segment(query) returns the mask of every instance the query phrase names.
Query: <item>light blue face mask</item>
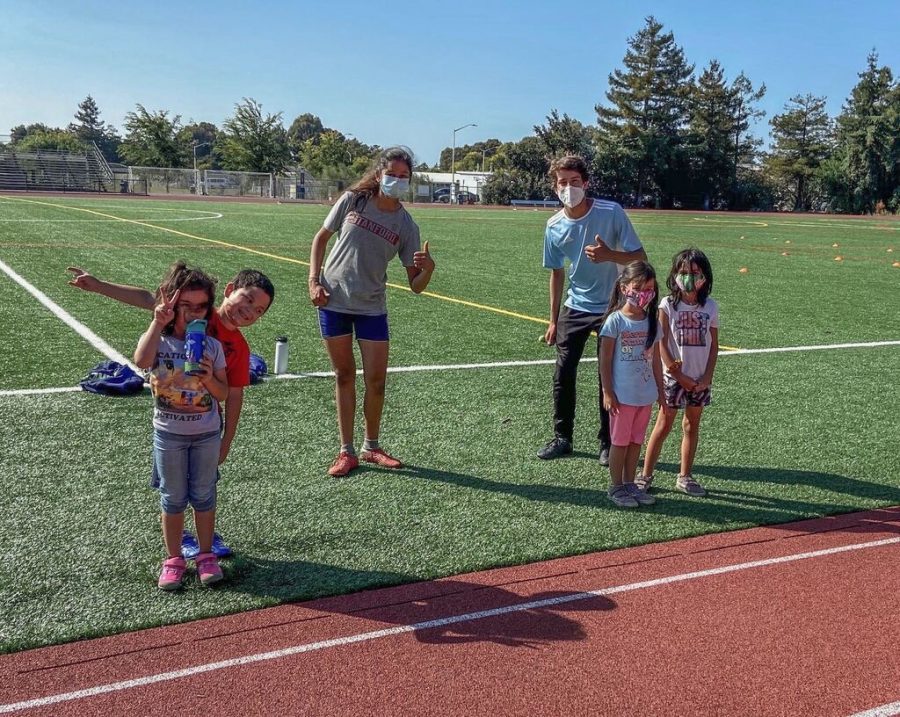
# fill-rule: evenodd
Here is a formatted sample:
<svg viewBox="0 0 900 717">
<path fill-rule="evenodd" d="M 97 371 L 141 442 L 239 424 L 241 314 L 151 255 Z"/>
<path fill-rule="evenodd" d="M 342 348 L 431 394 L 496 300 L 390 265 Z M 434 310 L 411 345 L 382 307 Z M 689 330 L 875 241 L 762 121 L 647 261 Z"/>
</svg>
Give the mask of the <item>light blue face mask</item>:
<svg viewBox="0 0 900 717">
<path fill-rule="evenodd" d="M 383 174 L 380 181 L 381 192 L 386 196 L 399 199 L 408 192 L 410 183 L 408 178 L 398 178 Z"/>
</svg>

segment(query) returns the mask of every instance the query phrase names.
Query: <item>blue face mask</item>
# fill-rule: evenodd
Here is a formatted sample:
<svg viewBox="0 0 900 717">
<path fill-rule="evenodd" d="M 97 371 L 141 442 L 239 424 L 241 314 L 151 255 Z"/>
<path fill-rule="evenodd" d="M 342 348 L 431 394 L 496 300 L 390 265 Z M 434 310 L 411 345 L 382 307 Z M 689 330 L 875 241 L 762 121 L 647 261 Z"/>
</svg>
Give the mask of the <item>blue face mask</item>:
<svg viewBox="0 0 900 717">
<path fill-rule="evenodd" d="M 408 178 L 398 178 L 383 174 L 380 181 L 380 187 L 383 194 L 389 197 L 399 199 L 408 192 L 410 183 Z"/>
</svg>

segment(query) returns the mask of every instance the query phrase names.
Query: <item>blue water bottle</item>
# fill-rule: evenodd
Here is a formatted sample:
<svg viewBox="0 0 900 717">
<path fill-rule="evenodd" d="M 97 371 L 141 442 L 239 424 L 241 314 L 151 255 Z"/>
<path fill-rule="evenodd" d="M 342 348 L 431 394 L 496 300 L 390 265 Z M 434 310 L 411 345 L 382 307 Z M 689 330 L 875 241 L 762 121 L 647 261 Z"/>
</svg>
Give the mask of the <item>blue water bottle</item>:
<svg viewBox="0 0 900 717">
<path fill-rule="evenodd" d="M 194 320 L 189 322 L 186 328 L 185 349 L 186 357 L 184 367 L 184 374 L 190 376 L 202 373 L 202 369 L 200 363 L 204 354 L 207 320 Z"/>
</svg>

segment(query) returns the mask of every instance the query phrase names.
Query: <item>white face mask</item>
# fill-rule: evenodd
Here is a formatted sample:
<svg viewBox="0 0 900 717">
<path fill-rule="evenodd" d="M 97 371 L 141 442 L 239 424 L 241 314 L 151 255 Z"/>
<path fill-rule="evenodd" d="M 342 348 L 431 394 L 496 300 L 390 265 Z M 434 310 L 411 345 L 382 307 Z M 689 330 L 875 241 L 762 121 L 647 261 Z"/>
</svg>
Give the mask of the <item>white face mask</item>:
<svg viewBox="0 0 900 717">
<path fill-rule="evenodd" d="M 583 188 L 569 185 L 559 190 L 558 195 L 565 207 L 569 208 L 573 208 L 581 203 L 585 197 L 585 192 Z"/>
<path fill-rule="evenodd" d="M 380 185 L 382 193 L 389 197 L 396 198 L 400 198 L 408 192 L 409 188 L 409 178 L 398 178 L 383 174 L 380 181 Z"/>
</svg>

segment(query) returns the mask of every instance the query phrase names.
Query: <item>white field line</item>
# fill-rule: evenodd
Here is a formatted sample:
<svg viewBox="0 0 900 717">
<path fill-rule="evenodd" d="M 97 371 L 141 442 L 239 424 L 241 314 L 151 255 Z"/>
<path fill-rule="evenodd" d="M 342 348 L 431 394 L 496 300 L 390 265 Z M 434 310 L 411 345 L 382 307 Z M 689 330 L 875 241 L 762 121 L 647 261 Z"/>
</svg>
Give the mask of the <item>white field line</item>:
<svg viewBox="0 0 900 717">
<path fill-rule="evenodd" d="M 98 223 L 118 221 L 113 219 L 36 219 L 26 218 L 18 219 L 0 218 L 0 222 L 5 223 Z M 163 217 L 143 218 L 136 218 L 132 220 L 134 221 L 171 223 L 207 220 L 215 220 L 223 218 L 222 213 L 213 213 L 209 216 L 167 218 Z"/>
<path fill-rule="evenodd" d="M 434 371 L 445 371 L 539 366 L 555 364 L 555 359 L 544 359 L 542 360 L 525 360 L 479 363 L 439 365 L 424 365 L 388 367 L 388 373 L 404 373 Z M 868 348 L 900 345 L 900 340 L 874 342 L 766 348 L 752 349 L 738 349 L 720 352 L 720 358 L 733 355 L 775 353 L 856 348 Z M 81 390 L 79 387 L 60 387 L 55 388 L 0 390 L 0 397 L 19 395 L 37 395 L 49 393 L 58 393 Z M 333 377 L 334 373 L 330 371 L 269 375 L 266 380 L 286 380 Z M 597 363 L 597 357 L 583 357 L 581 361 L 587 363 Z M 357 375 L 362 375 L 362 369 L 357 369 Z"/>
<path fill-rule="evenodd" d="M 177 670 L 14 703 L 0 705 L 0 713 L 8 713 L 96 696 L 250 664 L 280 659 L 299 654 L 318 651 L 476 620 L 531 610 L 537 610 L 596 597 L 618 594 L 695 580 L 724 574 L 896 544 L 900 542 L 900 536 L 878 540 L 735 564 L 584 592 L 580 592 L 498 608 L 455 615 L 437 619 L 299 645 L 268 652 L 254 654 Z"/>
<path fill-rule="evenodd" d="M 890 703 L 861 712 L 856 713 L 850 717 L 893 717 L 900 714 L 900 702 Z"/>
<path fill-rule="evenodd" d="M 63 309 L 38 289 L 28 282 L 2 261 L 0 261 L 0 269 L 32 295 L 42 304 L 89 343 L 93 347 L 108 358 L 123 364 L 127 364 L 135 370 L 140 371 L 133 363 Z"/>
</svg>

